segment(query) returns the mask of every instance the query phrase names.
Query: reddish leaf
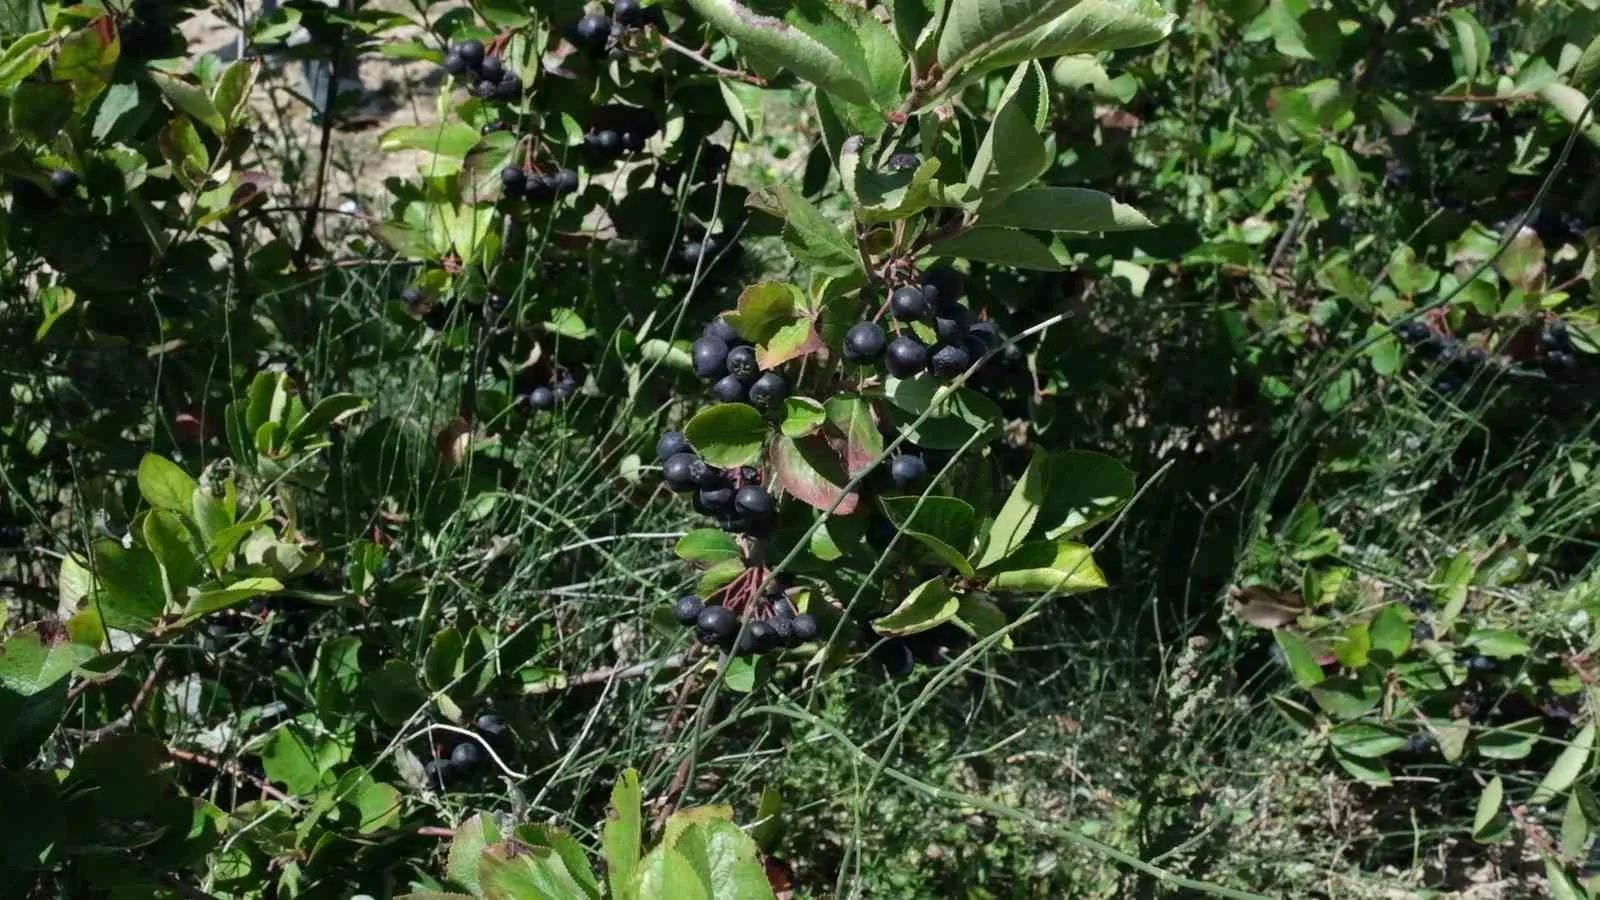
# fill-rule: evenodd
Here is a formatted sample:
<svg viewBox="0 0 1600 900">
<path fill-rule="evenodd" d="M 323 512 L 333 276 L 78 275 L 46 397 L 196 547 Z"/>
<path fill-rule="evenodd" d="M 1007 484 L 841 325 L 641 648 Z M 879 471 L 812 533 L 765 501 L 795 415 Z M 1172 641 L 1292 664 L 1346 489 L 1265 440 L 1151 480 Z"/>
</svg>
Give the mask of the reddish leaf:
<svg viewBox="0 0 1600 900">
<path fill-rule="evenodd" d="M 844 487 L 848 480 L 838 456 L 830 448 L 827 442 L 815 436 L 799 439 L 781 438 L 771 447 L 772 460 L 783 491 L 818 509 L 826 511 L 830 509 L 837 515 L 849 515 L 855 511 L 859 503 L 859 495 L 853 492 L 846 493 Z"/>
</svg>

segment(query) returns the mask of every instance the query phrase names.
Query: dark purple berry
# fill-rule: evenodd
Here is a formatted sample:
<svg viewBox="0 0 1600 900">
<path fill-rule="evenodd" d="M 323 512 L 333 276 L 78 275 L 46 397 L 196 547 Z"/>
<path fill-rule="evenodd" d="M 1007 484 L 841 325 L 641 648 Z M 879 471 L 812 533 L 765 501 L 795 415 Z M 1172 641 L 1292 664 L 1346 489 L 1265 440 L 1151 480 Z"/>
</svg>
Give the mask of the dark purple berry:
<svg viewBox="0 0 1600 900">
<path fill-rule="evenodd" d="M 772 496 L 763 488 L 756 485 L 746 485 L 738 490 L 734 497 L 734 504 L 737 512 L 758 523 L 769 519 L 775 514 L 775 506 Z"/>
<path fill-rule="evenodd" d="M 474 39 L 470 39 L 458 45 L 454 51 L 462 60 L 468 69 L 478 70 L 484 62 L 485 56 L 485 47 L 481 41 Z"/>
<path fill-rule="evenodd" d="M 699 458 L 691 453 L 681 452 L 670 457 L 663 465 L 663 477 L 669 488 L 676 492 L 685 492 L 691 490 L 695 487 L 692 477 L 691 467 Z"/>
<path fill-rule="evenodd" d="M 924 320 L 930 313 L 930 306 L 922 288 L 914 286 L 904 286 L 897 289 L 892 293 L 890 303 L 891 310 L 895 317 L 903 321 Z"/>
<path fill-rule="evenodd" d="M 500 56 L 487 56 L 478 67 L 480 77 L 486 80 L 497 81 L 502 80 L 506 73 L 503 61 Z"/>
<path fill-rule="evenodd" d="M 674 430 L 664 433 L 658 442 L 656 449 L 658 461 L 664 461 L 680 453 L 693 454 L 693 449 L 690 443 L 682 432 Z"/>
<path fill-rule="evenodd" d="M 52 188 L 58 193 L 71 193 L 77 188 L 80 182 L 79 176 L 75 172 L 65 169 L 51 171 L 49 178 Z"/>
<path fill-rule="evenodd" d="M 450 758 L 451 763 L 463 770 L 469 770 L 482 764 L 486 760 L 486 755 L 481 745 L 476 740 L 465 740 L 455 746 L 451 753 Z"/>
<path fill-rule="evenodd" d="M 865 321 L 852 326 L 846 334 L 844 345 L 844 358 L 854 363 L 871 363 L 882 357 L 886 349 L 887 339 L 883 328 L 875 322 Z"/>
<path fill-rule="evenodd" d="M 893 375 L 900 378 L 911 377 L 923 371 L 928 363 L 929 356 L 927 347 L 915 338 L 907 334 L 902 334 L 893 339 L 888 345 L 886 360 L 888 370 Z"/>
<path fill-rule="evenodd" d="M 531 407 L 538 410 L 549 410 L 554 408 L 556 404 L 556 396 L 549 387 L 541 386 L 533 389 L 528 395 L 528 402 Z"/>
<path fill-rule="evenodd" d="M 748 399 L 749 387 L 735 375 L 728 374 L 717 381 L 711 386 L 711 393 L 719 402 L 726 403 L 746 402 Z"/>
<path fill-rule="evenodd" d="M 521 167 L 513 165 L 503 169 L 501 173 L 502 185 L 507 195 L 521 194 L 527 189 L 527 174 Z"/>
<path fill-rule="evenodd" d="M 691 594 L 681 597 L 673 607 L 673 615 L 678 622 L 685 626 L 695 626 L 704 605 L 699 597 Z"/>
<path fill-rule="evenodd" d="M 744 345 L 731 348 L 726 357 L 726 367 L 728 372 L 747 384 L 755 381 L 760 376 L 760 369 L 755 350 L 752 346 Z"/>
<path fill-rule="evenodd" d="M 617 0 L 613 8 L 613 16 L 616 22 L 626 27 L 637 27 L 643 25 L 645 21 L 645 16 L 641 0 Z"/>
<path fill-rule="evenodd" d="M 705 380 L 713 380 L 721 377 L 727 372 L 730 349 L 726 342 L 714 337 L 700 337 L 693 343 L 691 352 L 694 370 L 697 376 Z"/>
<path fill-rule="evenodd" d="M 701 642 L 708 645 L 725 646 L 734 637 L 738 630 L 738 620 L 732 611 L 718 605 L 707 605 L 698 614 L 695 625 Z"/>
<path fill-rule="evenodd" d="M 957 345 L 945 345 L 937 348 L 932 357 L 930 369 L 934 376 L 943 379 L 953 378 L 963 373 L 971 364 L 972 360 L 971 356 L 965 348 Z"/>
<path fill-rule="evenodd" d="M 769 371 L 762 374 L 749 388 L 748 397 L 750 403 L 760 409 L 769 410 L 781 405 L 790 394 L 790 387 L 786 379 L 780 374 L 774 371 Z"/>
<path fill-rule="evenodd" d="M 908 490 L 921 484 L 927 474 L 927 466 L 925 461 L 921 456 L 907 455 L 895 457 L 890 466 L 890 476 L 893 483 L 899 489 Z"/>
</svg>

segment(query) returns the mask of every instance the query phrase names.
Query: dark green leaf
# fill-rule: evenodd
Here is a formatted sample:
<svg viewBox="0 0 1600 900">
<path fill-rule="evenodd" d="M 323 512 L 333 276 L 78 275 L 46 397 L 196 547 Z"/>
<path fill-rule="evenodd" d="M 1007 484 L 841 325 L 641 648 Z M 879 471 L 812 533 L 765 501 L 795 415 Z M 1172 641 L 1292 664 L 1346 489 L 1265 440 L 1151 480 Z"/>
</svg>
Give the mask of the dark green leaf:
<svg viewBox="0 0 1600 900">
<path fill-rule="evenodd" d="M 931 255 L 953 257 L 1017 268 L 1041 271 L 1060 271 L 1065 267 L 1048 246 L 1029 233 L 1013 229 L 994 227 L 979 227 L 934 244 L 930 250 Z"/>
<path fill-rule="evenodd" d="M 156 454 L 146 454 L 141 461 L 137 476 L 139 488 L 146 501 L 156 508 L 171 511 L 185 516 L 191 513 L 192 498 L 198 483 L 176 464 Z"/>
<path fill-rule="evenodd" d="M 768 435 L 768 429 L 761 415 L 754 407 L 741 403 L 728 403 L 709 407 L 696 414 L 684 428 L 685 435 L 706 461 L 722 467 L 729 467 L 752 464 L 758 460 Z"/>
<path fill-rule="evenodd" d="M 676 547 L 677 556 L 687 561 L 711 564 L 740 559 L 742 555 L 737 544 L 730 535 L 719 529 L 704 528 L 691 531 L 678 540 Z"/>
<path fill-rule="evenodd" d="M 894 636 L 906 635 L 926 631 L 952 619 L 957 614 L 960 604 L 959 598 L 952 594 L 943 578 L 934 578 L 917 585 L 892 612 L 873 621 L 873 628 L 880 634 Z"/>
<path fill-rule="evenodd" d="M 1049 454 L 1041 450 L 1035 450 L 1027 467 L 996 517 L 976 566 L 980 569 L 998 562 L 1024 543 L 1033 529 L 1047 494 L 1047 487 L 1052 471 Z"/>
<path fill-rule="evenodd" d="M 1274 639 L 1283 653 L 1291 674 L 1302 687 L 1313 687 L 1323 682 L 1324 674 L 1320 665 L 1303 639 L 1295 633 L 1280 629 L 1274 632 Z"/>
<path fill-rule="evenodd" d="M 1118 202 L 1108 195 L 1095 190 L 1061 187 L 1033 187 L 1021 190 L 981 212 L 981 220 L 985 225 L 1034 230 L 1077 232 L 1098 232 L 1140 229 L 1153 227 L 1149 220 L 1136 209 Z"/>
</svg>

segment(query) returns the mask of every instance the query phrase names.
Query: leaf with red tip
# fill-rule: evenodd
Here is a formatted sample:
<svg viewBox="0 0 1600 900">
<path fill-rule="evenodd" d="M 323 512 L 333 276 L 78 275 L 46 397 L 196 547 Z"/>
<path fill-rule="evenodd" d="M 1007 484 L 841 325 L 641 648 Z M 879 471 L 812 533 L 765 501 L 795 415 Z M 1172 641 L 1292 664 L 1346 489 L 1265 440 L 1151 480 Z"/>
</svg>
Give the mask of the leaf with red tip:
<svg viewBox="0 0 1600 900">
<path fill-rule="evenodd" d="M 839 515 L 851 515 L 859 504 L 859 494 L 844 490 L 848 479 L 839 460 L 825 441 L 815 436 L 799 439 L 781 438 L 772 447 L 772 458 L 782 490 L 813 507 Z"/>
</svg>

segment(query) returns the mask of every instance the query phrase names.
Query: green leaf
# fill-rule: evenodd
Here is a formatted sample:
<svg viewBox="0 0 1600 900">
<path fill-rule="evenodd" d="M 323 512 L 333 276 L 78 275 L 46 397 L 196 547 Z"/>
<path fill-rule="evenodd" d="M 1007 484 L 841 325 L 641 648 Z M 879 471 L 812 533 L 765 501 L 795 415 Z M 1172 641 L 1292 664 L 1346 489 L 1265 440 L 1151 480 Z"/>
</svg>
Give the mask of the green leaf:
<svg viewBox="0 0 1600 900">
<path fill-rule="evenodd" d="M 687 561 L 714 564 L 728 560 L 739 560 L 742 555 L 738 545 L 730 535 L 719 529 L 705 528 L 691 531 L 678 540 L 675 550 L 678 556 Z"/>
<path fill-rule="evenodd" d="M 1074 537 L 1116 514 L 1133 496 L 1136 488 L 1134 473 L 1112 456 L 1086 451 L 1056 451 L 1050 455 L 1050 475 L 1038 528 L 1049 538 Z"/>
<path fill-rule="evenodd" d="M 863 264 L 853 239 L 801 195 L 785 185 L 778 185 L 774 192 L 785 213 L 785 243 L 796 261 L 822 274 L 843 275 L 858 271 Z"/>
<path fill-rule="evenodd" d="M 49 58 L 51 50 L 48 42 L 53 35 L 48 31 L 39 31 L 19 37 L 0 51 L 0 94 L 9 91 L 25 80 Z"/>
<path fill-rule="evenodd" d="M 1584 91 L 1592 91 L 1600 81 L 1600 34 L 1597 35 L 1588 43 L 1572 70 L 1568 80 L 1571 87 Z M 0 63 L 0 73 L 4 73 L 4 65 Z M 0 78 L 0 90 L 4 85 L 4 80 Z"/>
<path fill-rule="evenodd" d="M 1316 715 L 1308 708 L 1301 704 L 1280 695 L 1272 695 L 1269 699 L 1275 708 L 1289 724 L 1301 732 L 1308 734 L 1318 730 L 1318 721 Z"/>
<path fill-rule="evenodd" d="M 252 577 L 239 580 L 225 587 L 196 593 L 190 599 L 184 610 L 183 619 L 185 623 L 217 611 L 234 607 L 258 597 L 282 591 L 284 586 L 274 578 L 264 577 Z"/>
<path fill-rule="evenodd" d="M 981 196 L 983 209 L 992 208 L 1040 177 L 1052 163 L 1048 143 L 1041 131 L 1048 116 L 1048 87 L 1043 70 L 1036 62 L 1018 66 L 998 102 L 990 127 L 975 156 L 966 180 L 969 187 Z M 999 244 L 976 241 L 968 234 L 942 243 L 949 244 L 966 238 L 968 244 L 987 250 L 992 255 L 999 250 Z M 940 249 L 939 254 L 1004 262 L 999 259 Z M 1015 233 L 1004 230 L 977 229 L 996 237 Z M 1060 266 L 1046 249 L 1044 254 L 1057 270 Z M 1019 250 L 1014 258 L 1027 258 L 1027 253 Z"/>
<path fill-rule="evenodd" d="M 713 26 L 735 39 L 746 57 L 761 60 L 766 66 L 788 69 L 801 78 L 851 103 L 867 105 L 872 102 L 870 88 L 834 50 L 801 27 L 804 23 L 797 20 L 800 10 L 792 9 L 786 20 L 758 14 L 734 0 L 689 0 L 690 5 Z M 858 42 L 854 49 L 857 56 L 862 54 Z"/>
<path fill-rule="evenodd" d="M 936 449 L 961 449 L 974 439 L 974 434 L 987 435 L 998 431 L 1004 419 L 1000 409 L 993 401 L 974 390 L 964 387 L 952 390 L 931 377 L 920 376 L 912 379 L 887 378 L 884 388 L 885 395 L 895 409 L 905 413 L 894 417 L 896 422 L 913 442 L 925 447 Z M 930 409 L 933 413 L 920 425 L 912 427 L 911 423 Z"/>
<path fill-rule="evenodd" d="M 166 607 L 166 594 L 159 562 L 152 552 L 138 547 L 126 549 L 116 540 L 102 538 L 94 544 L 93 567 L 97 580 L 98 600 L 108 627 L 141 633 L 152 628 Z"/>
<path fill-rule="evenodd" d="M 1384 756 L 1406 746 L 1407 739 L 1370 723 L 1351 722 L 1337 726 L 1329 734 L 1330 743 L 1340 752 L 1363 758 L 1376 758 Z"/>
<path fill-rule="evenodd" d="M 884 440 L 873 413 L 871 403 L 861 396 L 853 394 L 840 394 L 828 399 L 823 406 L 827 419 L 843 435 L 845 442 L 844 456 L 847 470 L 852 477 L 872 467 L 884 449 Z"/>
<path fill-rule="evenodd" d="M 226 132 L 227 126 L 221 114 L 202 88 L 174 75 L 152 69 L 147 71 L 150 77 L 176 110 L 203 124 L 214 134 L 220 136 Z"/>
<path fill-rule="evenodd" d="M 385 132 L 380 139 L 380 147 L 386 152 L 405 150 L 424 150 L 425 157 L 418 167 L 422 174 L 431 177 L 447 177 L 462 172 L 465 160 L 481 138 L 478 130 L 464 123 L 443 118 L 436 124 L 398 127 Z M 436 206 L 435 211 L 442 211 L 448 207 Z"/>
<path fill-rule="evenodd" d="M 312 436 L 321 437 L 331 426 L 345 421 L 357 414 L 366 410 L 370 405 L 367 401 L 353 394 L 344 393 L 330 395 L 318 401 L 306 415 L 289 430 L 289 439 L 291 443 L 301 436 Z"/>
<path fill-rule="evenodd" d="M 964 576 L 970 577 L 976 573 L 967 555 L 971 551 L 978 527 L 976 512 L 966 501 L 951 497 L 929 496 L 925 497 L 888 497 L 879 499 L 886 515 L 904 535 L 925 546 L 946 563 L 954 567 Z"/>
<path fill-rule="evenodd" d="M 1065 268 L 1048 246 L 1031 234 L 1013 229 L 994 227 L 977 227 L 951 238 L 935 243 L 929 250 L 930 255 L 952 257 L 1016 268 L 1040 271 L 1060 271 Z"/>
<path fill-rule="evenodd" d="M 1484 655 L 1499 659 L 1509 659 L 1527 654 L 1531 648 L 1525 639 L 1511 631 L 1495 629 L 1476 629 L 1469 634 L 1464 643 L 1468 646 L 1476 649 Z"/>
<path fill-rule="evenodd" d="M 1347 628 L 1344 633 L 1338 636 L 1334 644 L 1333 651 L 1336 658 L 1342 665 L 1357 670 L 1367 664 L 1371 646 L 1368 625 L 1358 623 Z"/>
<path fill-rule="evenodd" d="M 631 893 L 626 895 L 614 894 L 619 897 L 636 897 L 640 900 L 714 900 L 713 895 L 689 861 L 682 855 L 664 845 L 658 845 L 640 864 Z M 711 2 L 709 0 L 692 0 L 697 3 Z"/>
<path fill-rule="evenodd" d="M 958 613 L 960 601 L 950 590 L 943 578 L 934 578 L 917 585 L 892 612 L 873 621 L 873 628 L 882 635 L 900 636 L 929 630 L 953 618 Z"/>
<path fill-rule="evenodd" d="M 789 284 L 777 282 L 762 282 L 745 288 L 738 301 L 737 311 L 726 316 L 726 320 L 743 337 L 757 344 L 767 344 L 781 327 L 794 321 L 801 296 L 797 288 Z"/>
<path fill-rule="evenodd" d="M 462 662 L 466 647 L 465 639 L 458 629 L 451 627 L 438 632 L 434 637 L 425 656 L 423 667 L 425 681 L 428 687 L 436 691 L 443 690 L 462 673 Z"/>
<path fill-rule="evenodd" d="M 29 624 L 10 636 L 0 648 L 0 690 L 18 697 L 28 697 L 42 692 L 68 676 L 75 668 L 95 656 L 95 648 L 65 640 L 63 635 L 44 636 L 39 625 Z"/>
<path fill-rule="evenodd" d="M 1325 677 L 1322 668 L 1303 639 L 1295 633 L 1280 629 L 1274 632 L 1275 641 L 1283 653 L 1291 674 L 1302 687 L 1313 687 L 1323 682 Z"/>
<path fill-rule="evenodd" d="M 1392 778 L 1386 767 L 1382 764 L 1371 760 L 1339 752 L 1333 751 L 1334 758 L 1345 770 L 1358 779 L 1369 784 L 1378 785 L 1386 785 L 1392 783 Z"/>
<path fill-rule="evenodd" d="M 257 59 L 239 60 L 228 66 L 218 78 L 212 97 L 213 105 L 217 110 L 230 131 L 236 129 L 246 121 L 249 111 L 249 101 L 259 73 L 261 62 Z"/>
<path fill-rule="evenodd" d="M 173 118 L 161 131 L 158 142 L 164 157 L 172 168 L 173 174 L 183 186 L 192 191 L 200 189 L 209 177 L 210 154 L 189 118 L 180 115 Z"/>
<path fill-rule="evenodd" d="M 992 567 L 986 585 L 990 591 L 1035 594 L 1054 593 L 1070 595 L 1101 589 L 1107 586 L 1105 578 L 1093 559 L 1090 547 L 1064 540 L 1028 542 Z"/>
<path fill-rule="evenodd" d="M 1560 861 L 1547 856 L 1543 859 L 1550 893 L 1551 900 L 1586 900 L 1592 895 L 1575 882 Z"/>
<path fill-rule="evenodd" d="M 702 576 L 696 588 L 697 595 L 704 597 L 709 597 L 719 589 L 730 583 L 741 573 L 746 569 L 741 559 L 727 559 L 712 565 Z"/>
<path fill-rule="evenodd" d="M 1569 788 L 1584 771 L 1593 753 L 1597 726 L 1591 723 L 1585 725 L 1562 752 L 1540 783 L 1528 802 L 1533 805 L 1546 804 Z"/>
<path fill-rule="evenodd" d="M 297 726 L 285 723 L 274 730 L 261 750 L 261 757 L 266 776 L 271 781 L 283 784 L 291 795 L 305 795 L 313 791 L 322 782 L 322 769 L 315 754 Z"/>
<path fill-rule="evenodd" d="M 819 510 L 843 516 L 851 515 L 859 505 L 860 495 L 852 490 L 846 490 L 849 476 L 827 441 L 818 435 L 801 438 L 780 437 L 772 447 L 771 462 L 782 491 Z M 698 448 L 704 446 L 690 434 L 690 440 Z"/>
<path fill-rule="evenodd" d="M 1170 33 L 1177 19 L 1156 0 L 1081 0 L 1043 26 L 1029 29 L 1016 38 L 984 52 L 968 64 L 954 87 L 959 87 L 978 75 L 1030 59 L 1098 53 L 1142 46 L 1160 41 Z"/>
<path fill-rule="evenodd" d="M 142 496 L 151 506 L 185 515 L 190 514 L 192 497 L 198 485 L 181 467 L 159 455 L 148 453 L 142 458 L 137 475 L 137 480 Z"/>
<path fill-rule="evenodd" d="M 697 823 L 685 829 L 669 842 L 673 850 L 687 859 L 701 882 L 708 887 L 710 898 L 737 898 L 741 900 L 771 900 L 774 895 L 755 842 L 734 822 L 723 820 L 711 820 Z"/>
<path fill-rule="evenodd" d="M 1099 191 L 1065 187 L 1034 187 L 1018 191 L 991 207 L 985 207 L 981 213 L 981 220 L 985 225 L 1036 230 L 1075 232 L 1098 232 L 1143 229 L 1154 226 L 1141 212 Z"/>
<path fill-rule="evenodd" d="M 340 719 L 355 709 L 355 701 L 362 687 L 363 673 L 360 661 L 361 639 L 352 635 L 327 639 L 318 647 L 312 674 L 313 696 L 318 715 L 330 725 L 337 725 Z"/>
<path fill-rule="evenodd" d="M 164 509 L 151 510 L 145 517 L 142 529 L 145 544 L 157 558 L 165 574 L 170 600 L 187 596 L 187 589 L 199 583 L 202 573 L 198 549 L 189 530 L 177 515 Z"/>
<path fill-rule="evenodd" d="M 790 397 L 785 400 L 785 414 L 779 430 L 786 436 L 792 438 L 804 437 L 817 431 L 825 420 L 824 405 L 808 397 Z"/>
<path fill-rule="evenodd" d="M 1027 467 L 998 513 L 976 566 L 981 569 L 998 562 L 1007 556 L 1026 541 L 1036 522 L 1047 494 L 1047 486 L 1051 471 L 1049 454 L 1041 450 L 1035 450 Z"/>
<path fill-rule="evenodd" d="M 74 109 L 80 113 L 87 110 L 109 81 L 120 53 L 120 43 L 113 32 L 91 25 L 66 35 L 60 42 L 56 60 L 51 70 L 53 80 L 71 82 L 75 96 Z"/>
<path fill-rule="evenodd" d="M 1401 659 L 1410 647 L 1412 628 L 1400 606 L 1395 603 L 1386 606 L 1375 616 L 1370 625 L 1371 648 L 1374 653 L 1386 654 L 1389 662 Z"/>
<path fill-rule="evenodd" d="M 602 833 L 602 858 L 605 863 L 612 897 L 618 900 L 640 897 L 636 882 L 636 873 L 640 864 L 642 834 L 641 813 L 641 794 L 637 772 L 631 768 L 624 771 L 612 789 L 610 809 Z"/>
<path fill-rule="evenodd" d="M 1503 800 L 1503 785 L 1501 777 L 1495 776 L 1481 793 L 1475 812 L 1473 827 L 1474 839 L 1486 843 L 1486 834 L 1499 815 Z"/>
<path fill-rule="evenodd" d="M 478 875 L 482 854 L 487 846 L 500 840 L 499 831 L 492 818 L 483 814 L 477 814 L 467 819 L 454 832 L 446 863 L 446 874 L 449 880 L 478 896 L 482 893 Z"/>
<path fill-rule="evenodd" d="M 1525 758 L 1531 753 L 1538 740 L 1540 731 L 1540 719 L 1532 719 L 1509 726 L 1489 729 L 1478 735 L 1475 745 L 1480 756 L 1489 759 L 1518 760 Z"/>
<path fill-rule="evenodd" d="M 960 596 L 960 603 L 957 615 L 952 622 L 975 637 L 980 639 L 1000 631 L 1009 623 L 1007 616 L 994 602 L 983 596 L 973 593 L 965 593 Z M 1008 634 L 997 643 L 1001 648 L 1008 650 L 1013 649 L 1014 643 Z"/>
<path fill-rule="evenodd" d="M 509 843 L 502 845 L 491 845 L 482 855 L 478 874 L 485 897 L 491 900 L 574 900 L 588 897 L 582 881 L 569 870 L 565 859 L 551 847 L 535 847 Z"/>
<path fill-rule="evenodd" d="M 1565 806 L 1561 831 L 1561 851 L 1569 857 L 1576 858 L 1580 856 L 1588 843 L 1591 834 L 1589 821 L 1583 812 L 1583 803 L 1575 791 L 1569 798 Z"/>
<path fill-rule="evenodd" d="M 718 466 L 729 467 L 752 464 L 758 460 L 768 435 L 766 424 L 761 415 L 753 406 L 741 403 L 728 403 L 709 407 L 696 414 L 684 428 L 685 435 L 706 461 Z"/>
<path fill-rule="evenodd" d="M 937 50 L 937 58 L 941 68 L 948 72 L 957 70 L 1043 27 L 1074 6 L 1077 0 L 948 0 L 947 14 Z"/>
</svg>

